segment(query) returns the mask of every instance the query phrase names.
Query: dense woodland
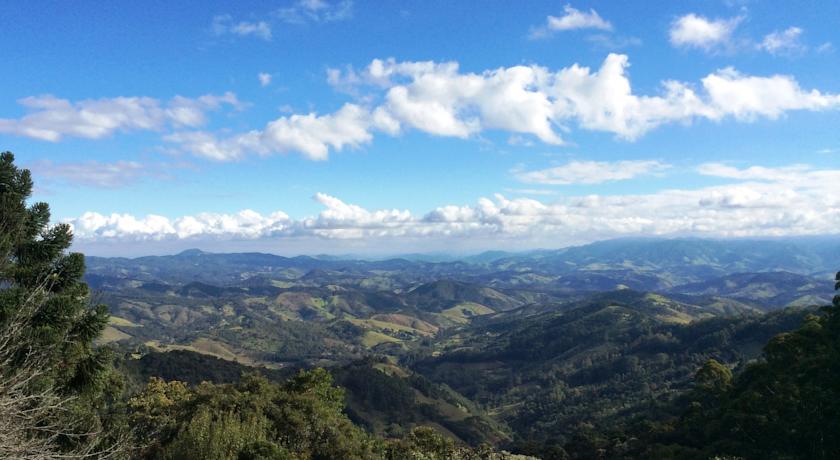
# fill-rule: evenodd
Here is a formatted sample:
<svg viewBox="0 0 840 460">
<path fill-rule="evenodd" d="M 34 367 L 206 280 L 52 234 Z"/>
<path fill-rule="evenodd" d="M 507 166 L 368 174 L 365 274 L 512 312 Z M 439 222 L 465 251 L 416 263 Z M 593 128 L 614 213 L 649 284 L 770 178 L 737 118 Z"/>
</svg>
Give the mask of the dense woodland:
<svg viewBox="0 0 840 460">
<path fill-rule="evenodd" d="M 840 446 L 840 296 L 831 297 L 830 264 L 840 261 L 840 246 L 825 240 L 786 242 L 625 241 L 521 255 L 497 253 L 450 261 L 408 260 L 367 261 L 246 254 L 222 255 L 191 251 L 172 256 L 131 259 L 87 258 L 71 251 L 72 231 L 66 224 L 52 225 L 47 204 L 28 202 L 33 186 L 29 172 L 16 166 L 11 153 L 0 156 L 0 405 L 0 458 L 299 459 L 492 459 L 536 457 L 546 459 L 652 458 L 839 458 Z"/>
</svg>

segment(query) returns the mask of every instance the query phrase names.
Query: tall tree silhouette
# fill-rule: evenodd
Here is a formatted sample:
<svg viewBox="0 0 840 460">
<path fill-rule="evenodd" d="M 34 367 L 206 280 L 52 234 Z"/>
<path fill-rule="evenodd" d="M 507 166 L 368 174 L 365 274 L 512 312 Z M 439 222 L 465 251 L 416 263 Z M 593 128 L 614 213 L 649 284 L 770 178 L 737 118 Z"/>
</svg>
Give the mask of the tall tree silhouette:
<svg viewBox="0 0 840 460">
<path fill-rule="evenodd" d="M 92 454 L 97 449 L 92 441 L 101 430 L 97 411 L 109 372 L 107 351 L 94 348 L 94 341 L 108 323 L 107 308 L 103 305 L 91 306 L 87 286 L 82 280 L 85 260 L 81 254 L 67 252 L 72 242 L 71 228 L 66 224 L 50 225 L 50 212 L 47 203 L 27 203 L 32 194 L 33 182 L 29 171 L 15 166 L 13 153 L 0 153 L 0 407 L 4 408 L 0 421 L 0 458 L 50 458 L 57 456 Z"/>
</svg>

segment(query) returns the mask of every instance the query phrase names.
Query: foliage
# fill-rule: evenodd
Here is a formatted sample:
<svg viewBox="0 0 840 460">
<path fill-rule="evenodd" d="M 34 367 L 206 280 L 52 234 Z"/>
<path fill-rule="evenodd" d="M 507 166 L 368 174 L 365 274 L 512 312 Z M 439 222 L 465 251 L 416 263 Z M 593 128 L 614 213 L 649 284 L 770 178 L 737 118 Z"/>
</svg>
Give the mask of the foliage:
<svg viewBox="0 0 840 460">
<path fill-rule="evenodd" d="M 402 439 L 388 441 L 372 436 L 353 424 L 343 412 L 345 396 L 343 390 L 333 385 L 331 375 L 322 368 L 302 372 L 281 384 L 273 383 L 259 374 L 248 374 L 235 384 L 219 384 L 203 383 L 191 389 L 182 382 L 151 378 L 143 390 L 128 402 L 132 425 L 136 427 L 137 444 L 144 447 L 138 454 L 139 458 L 180 459 L 358 459 L 362 460 L 445 459 L 495 460 L 523 458 L 496 451 L 488 446 L 473 449 L 458 443 L 429 427 L 414 427 Z"/>
<path fill-rule="evenodd" d="M 808 315 L 797 330 L 777 335 L 764 348 L 763 360 L 753 364 L 733 379 L 726 369 L 707 364 L 698 374 L 698 383 L 693 404 L 686 415 L 682 427 L 690 445 L 706 453 L 736 455 L 748 458 L 782 458 L 827 459 L 840 457 L 840 296 L 835 296 L 832 306 L 823 308 L 820 314 Z"/>
<path fill-rule="evenodd" d="M 457 445 L 452 439 L 446 437 L 429 427 L 417 427 L 410 431 L 403 439 L 390 443 L 387 448 L 385 456 L 387 460 L 526 460 L 532 457 L 510 454 L 506 452 L 499 452 L 485 445 L 477 448 L 471 448 Z"/>
<path fill-rule="evenodd" d="M 72 241 L 71 229 L 65 224 L 49 226 L 50 212 L 47 203 L 26 204 L 34 186 L 29 171 L 15 167 L 13 154 L 7 152 L 0 154 L 0 285 L 0 404 L 3 410 L 0 426 L 0 457 L 37 459 L 79 455 L 99 456 L 116 455 L 119 443 L 112 439 L 112 448 L 102 448 L 106 440 L 101 416 L 108 401 L 119 392 L 119 377 L 111 372 L 108 350 L 94 348 L 94 342 L 108 322 L 107 306 L 102 305 L 90 306 L 87 285 L 82 282 L 84 259 L 80 253 L 66 253 Z"/>
<path fill-rule="evenodd" d="M 237 384 L 218 384 L 204 383 L 192 389 L 179 382 L 167 382 L 153 377 L 144 391 L 129 401 L 133 423 L 138 426 L 139 443 L 146 446 L 141 455 L 146 458 L 212 459 L 262 458 L 335 458 L 360 459 L 369 458 L 377 449 L 376 441 L 354 426 L 341 411 L 343 407 L 343 390 L 333 386 L 331 376 L 322 369 L 302 372 L 282 385 L 274 384 L 258 374 L 245 375 Z"/>
<path fill-rule="evenodd" d="M 512 430 L 516 439 L 515 449 L 535 453 L 554 445 L 564 446 L 579 433 L 594 432 L 602 434 L 621 429 L 635 418 L 661 419 L 679 411 L 671 407 L 670 400 L 689 389 L 692 378 L 698 367 L 712 357 L 732 367 L 758 356 L 760 345 L 779 332 L 792 329 L 806 313 L 800 309 L 734 318 L 715 318 L 684 324 L 662 322 L 659 306 L 648 304 L 647 296 L 623 290 L 565 311 L 555 311 L 522 318 L 502 319 L 458 331 L 449 340 L 453 345 L 442 349 L 437 356 L 428 356 L 415 361 L 412 368 L 432 381 L 445 383 L 468 398 L 499 414 Z"/>
</svg>

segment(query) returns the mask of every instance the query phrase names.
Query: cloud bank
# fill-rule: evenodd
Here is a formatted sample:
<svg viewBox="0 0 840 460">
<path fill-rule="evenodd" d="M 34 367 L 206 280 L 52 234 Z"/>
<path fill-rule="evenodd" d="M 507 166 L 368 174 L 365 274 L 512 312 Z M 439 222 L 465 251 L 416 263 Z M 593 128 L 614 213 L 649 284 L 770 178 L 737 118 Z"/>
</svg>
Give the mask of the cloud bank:
<svg viewBox="0 0 840 460">
<path fill-rule="evenodd" d="M 718 163 L 699 165 L 698 173 L 719 178 L 730 183 L 696 189 L 669 189 L 647 194 L 566 196 L 552 202 L 523 198 L 510 199 L 500 194 L 479 200 L 474 205 L 443 205 L 420 215 L 399 209 L 370 210 L 323 193 L 316 194 L 314 198 L 324 209 L 315 216 L 295 219 L 280 211 L 265 215 L 249 210 L 231 214 L 204 213 L 172 219 L 155 215 L 141 217 L 116 213 L 107 215 L 91 212 L 67 220 L 73 227 L 77 239 L 85 244 L 131 241 L 183 241 L 192 242 L 229 240 L 273 241 L 294 238 L 352 241 L 362 241 L 371 246 L 408 240 L 446 241 L 452 248 L 470 240 L 490 241 L 497 247 L 506 247 L 507 243 L 549 247 L 626 236 L 670 236 L 747 237 L 836 234 L 840 225 L 840 170 L 819 170 L 802 164 L 777 168 L 758 167 L 740 168 Z"/>
</svg>

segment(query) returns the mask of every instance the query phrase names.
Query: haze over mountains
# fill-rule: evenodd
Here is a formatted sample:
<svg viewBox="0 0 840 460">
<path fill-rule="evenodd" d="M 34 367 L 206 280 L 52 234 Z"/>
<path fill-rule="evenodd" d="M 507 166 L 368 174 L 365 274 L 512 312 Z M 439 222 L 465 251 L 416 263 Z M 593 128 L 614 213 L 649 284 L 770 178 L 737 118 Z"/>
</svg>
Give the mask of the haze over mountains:
<svg viewBox="0 0 840 460">
<path fill-rule="evenodd" d="M 349 259 L 320 256 L 285 257 L 260 253 L 216 254 L 193 249 L 170 256 L 150 256 L 131 259 L 88 257 L 89 277 L 96 284 L 101 277 L 119 279 L 130 278 L 138 280 L 200 281 L 224 286 L 262 277 L 277 281 L 299 280 L 302 284 L 324 272 L 346 277 L 396 273 L 408 280 L 438 279 L 447 277 L 467 281 L 479 281 L 501 286 L 533 284 L 557 287 L 574 283 L 577 290 L 604 290 L 618 287 L 615 282 L 637 290 L 664 289 L 741 273 L 787 272 L 808 277 L 827 278 L 832 272 L 832 265 L 840 256 L 840 243 L 835 239 L 727 240 L 676 239 L 612 240 L 556 250 L 533 251 L 525 253 L 489 252 L 457 259 L 439 261 L 439 255 L 427 260 L 420 255 L 380 260 Z"/>
</svg>

